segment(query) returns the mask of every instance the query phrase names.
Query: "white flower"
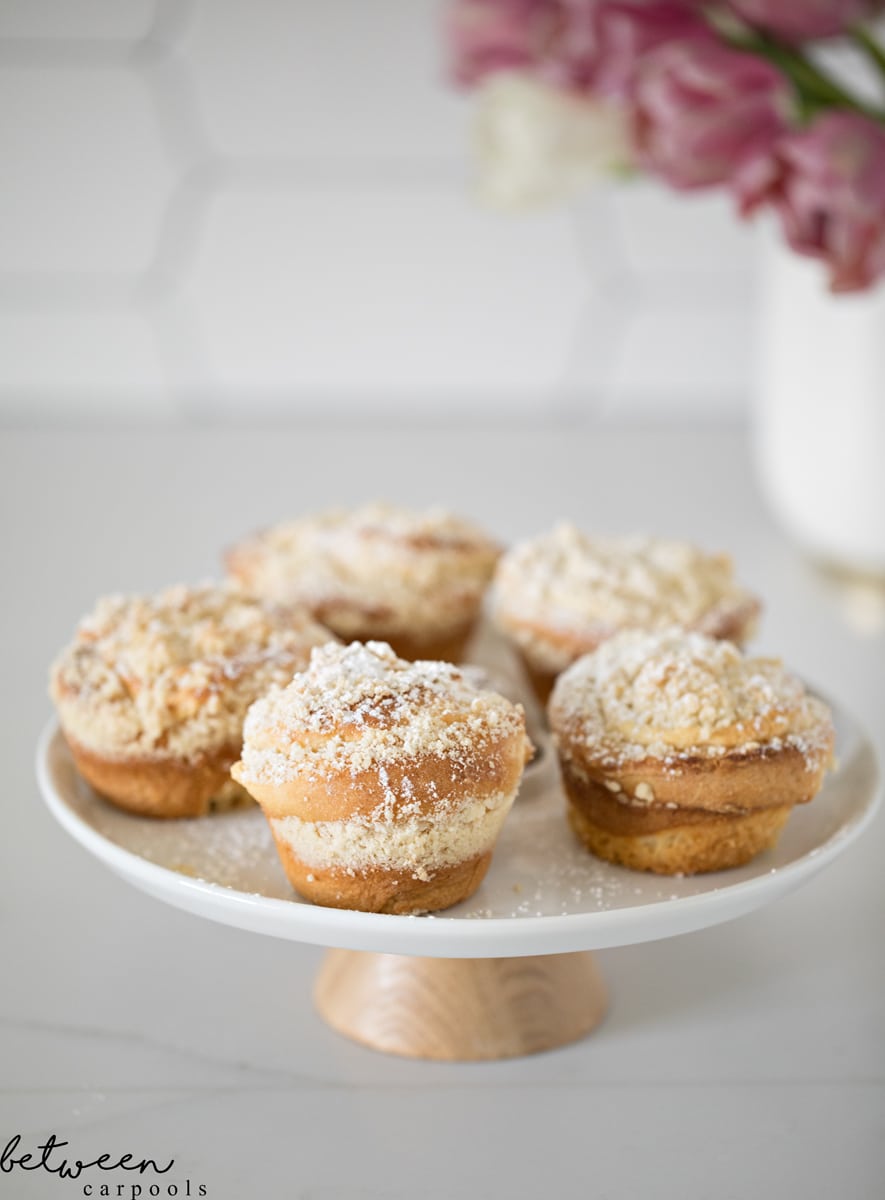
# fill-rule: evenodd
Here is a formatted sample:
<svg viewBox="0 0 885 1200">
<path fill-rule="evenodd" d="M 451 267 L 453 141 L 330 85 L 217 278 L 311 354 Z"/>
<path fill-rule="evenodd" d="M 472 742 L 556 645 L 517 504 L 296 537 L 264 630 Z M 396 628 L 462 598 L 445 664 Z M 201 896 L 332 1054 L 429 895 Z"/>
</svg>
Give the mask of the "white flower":
<svg viewBox="0 0 885 1200">
<path fill-rule="evenodd" d="M 575 96 L 518 73 L 500 73 L 491 76 L 478 90 L 478 105 L 474 135 L 479 163 L 479 189 L 484 200 L 499 207 L 526 207 L 552 202 L 572 195 L 605 173 L 624 168 L 631 160 L 630 144 L 625 117 L 619 108 L 590 98 Z"/>
</svg>

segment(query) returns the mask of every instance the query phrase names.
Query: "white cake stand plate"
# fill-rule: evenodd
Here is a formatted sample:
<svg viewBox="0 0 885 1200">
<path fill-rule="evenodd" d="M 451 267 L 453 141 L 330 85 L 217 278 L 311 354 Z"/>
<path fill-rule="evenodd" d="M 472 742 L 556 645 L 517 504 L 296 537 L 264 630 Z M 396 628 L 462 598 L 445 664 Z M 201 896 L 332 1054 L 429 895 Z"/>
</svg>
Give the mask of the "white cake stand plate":
<svg viewBox="0 0 885 1200">
<path fill-rule="evenodd" d="M 60 824 L 93 855 L 134 886 L 172 905 L 218 922 L 267 935 L 330 947 L 315 988 L 318 1009 L 330 1025 L 358 1041 L 392 1053 L 439 1059 L 489 1059 L 529 1053 L 576 1040 L 597 1025 L 605 1010 L 605 989 L 589 951 L 670 937 L 740 917 L 797 888 L 840 855 L 871 822 L 878 802 L 876 761 L 869 743 L 849 714 L 835 707 L 838 764 L 815 801 L 794 811 L 776 847 L 740 869 L 693 877 L 656 877 L 598 862 L 579 845 L 567 827 L 557 768 L 549 744 L 543 744 L 539 764 L 529 768 L 519 796 L 498 843 L 488 875 L 475 897 L 439 915 L 393 916 L 317 907 L 299 899 L 283 875 L 266 821 L 256 808 L 191 820 L 159 821 L 131 816 L 106 803 L 80 778 L 56 724 L 46 729 L 38 744 L 37 773 L 43 797 Z"/>
</svg>

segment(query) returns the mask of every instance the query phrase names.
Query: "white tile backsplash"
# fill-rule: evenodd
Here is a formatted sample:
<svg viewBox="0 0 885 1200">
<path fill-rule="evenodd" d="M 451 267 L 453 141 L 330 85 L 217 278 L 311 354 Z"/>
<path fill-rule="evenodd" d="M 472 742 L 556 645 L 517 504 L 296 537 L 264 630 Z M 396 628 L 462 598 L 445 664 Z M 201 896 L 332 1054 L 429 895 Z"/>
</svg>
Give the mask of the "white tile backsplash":
<svg viewBox="0 0 885 1200">
<path fill-rule="evenodd" d="M 751 323 L 746 310 L 695 308 L 681 311 L 658 305 L 640 308 L 626 324 L 612 368 L 607 401 L 611 408 L 625 414 L 646 416 L 662 410 L 675 416 L 696 417 L 705 420 L 739 415 L 747 380 L 743 376 L 752 360 L 751 349 L 752 336 Z"/>
<path fill-rule="evenodd" d="M 149 27 L 154 13 L 154 0 L 3 0 L 0 4 L 0 38 L 37 38 L 83 40 L 131 40 L 143 35 Z"/>
<path fill-rule="evenodd" d="M 746 276 L 746 262 L 755 241 L 753 227 L 736 220 L 733 201 L 723 191 L 675 193 L 652 180 L 621 187 L 615 211 L 615 221 L 623 248 L 625 265 L 639 276 L 669 275 L 688 280 L 698 274 L 733 275 Z"/>
<path fill-rule="evenodd" d="M 41 395 L 48 412 L 69 417 L 81 410 L 93 416 L 116 404 L 129 392 L 139 393 L 139 398 L 172 413 L 172 401 L 161 404 L 166 385 L 162 361 L 150 323 L 140 314 L 104 312 L 99 313 L 38 311 L 18 311 L 0 311 L 0 355 L 4 387 L 12 395 Z"/>
<path fill-rule="evenodd" d="M 152 258 L 157 232 L 174 183 L 147 89 L 137 73 L 115 67 L 84 69 L 55 62 L 51 65 L 0 69 L 0 238 L 0 272 L 46 274 L 134 274 L 144 269 Z"/>
<path fill-rule="evenodd" d="M 470 187 L 469 102 L 445 86 L 439 0 L 251 0 L 65 0 L 2 0 L 0 24 L 0 418 L 56 419 L 179 415 L 212 419 L 256 411 L 315 419 L 366 409 L 412 421 L 469 414 L 491 422 L 509 415 L 580 418 L 621 413 L 732 418 L 741 409 L 751 373 L 755 235 L 735 220 L 723 196 L 676 196 L 648 182 L 607 184 L 582 203 L 532 215 L 492 213 L 479 207 Z"/>
<path fill-rule="evenodd" d="M 572 231 L 565 213 L 548 213 L 517 221 L 478 210 L 460 189 L 399 189 L 395 187 L 295 188 L 269 192 L 231 189 L 212 204 L 185 290 L 203 334 L 203 343 L 227 400 L 254 387 L 285 404 L 299 391 L 332 397 L 336 401 L 362 395 L 385 405 L 411 406 L 428 397 L 485 394 L 493 405 L 514 394 L 545 394 L 558 385 L 586 283 L 576 262 Z"/>
<path fill-rule="evenodd" d="M 214 0 L 200 4 L 182 44 L 199 96 L 213 145 L 224 154 L 243 156 L 307 157 L 323 160 L 346 160 L 362 167 L 391 158 L 419 164 L 447 159 L 456 164 L 464 160 L 464 105 L 443 79 L 439 0 L 332 0 L 320 4 L 287 0 L 265 0 L 245 5 L 242 0 Z"/>
</svg>

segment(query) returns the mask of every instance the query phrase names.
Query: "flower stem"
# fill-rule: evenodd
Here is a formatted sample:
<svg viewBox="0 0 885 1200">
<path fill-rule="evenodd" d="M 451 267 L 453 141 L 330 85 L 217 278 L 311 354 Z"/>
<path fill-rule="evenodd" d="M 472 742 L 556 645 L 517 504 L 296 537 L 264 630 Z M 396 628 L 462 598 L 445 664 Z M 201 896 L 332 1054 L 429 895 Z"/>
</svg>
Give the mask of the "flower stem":
<svg viewBox="0 0 885 1200">
<path fill-rule="evenodd" d="M 764 57 L 783 72 L 796 88 L 803 116 L 810 119 L 820 108 L 846 108 L 859 112 L 880 122 L 885 122 L 885 111 L 868 105 L 846 90 L 835 80 L 822 70 L 799 50 L 755 29 L 729 35 L 725 39 L 736 48 Z M 865 45 L 866 53 L 878 55 L 877 62 L 885 74 L 885 52 L 870 36 L 870 45 Z"/>
<path fill-rule="evenodd" d="M 858 25 L 850 31 L 850 35 L 855 44 L 865 53 L 868 58 L 878 69 L 885 81 L 885 49 L 879 43 L 870 30 Z"/>
</svg>

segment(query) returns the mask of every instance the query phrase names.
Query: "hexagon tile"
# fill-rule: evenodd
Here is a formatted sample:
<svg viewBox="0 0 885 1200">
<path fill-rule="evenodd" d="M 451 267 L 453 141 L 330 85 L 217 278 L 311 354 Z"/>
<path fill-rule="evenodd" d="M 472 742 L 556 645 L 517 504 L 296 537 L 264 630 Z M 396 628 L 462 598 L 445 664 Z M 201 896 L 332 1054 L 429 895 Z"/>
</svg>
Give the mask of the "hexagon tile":
<svg viewBox="0 0 885 1200">
<path fill-rule="evenodd" d="M 225 419 L 256 410 L 306 418 L 372 405 L 392 417 L 415 421 L 471 412 L 483 419 L 577 419 L 622 412 L 733 414 L 745 389 L 753 276 L 747 238 L 718 200 L 687 203 L 647 186 L 606 188 L 582 205 L 534 215 L 493 214 L 477 207 L 469 183 L 469 105 L 443 82 L 439 0 L 338 0 L 333 4 L 271 0 L 6 0 L 0 9 L 0 355 L 0 420 L 161 418 Z"/>
</svg>

